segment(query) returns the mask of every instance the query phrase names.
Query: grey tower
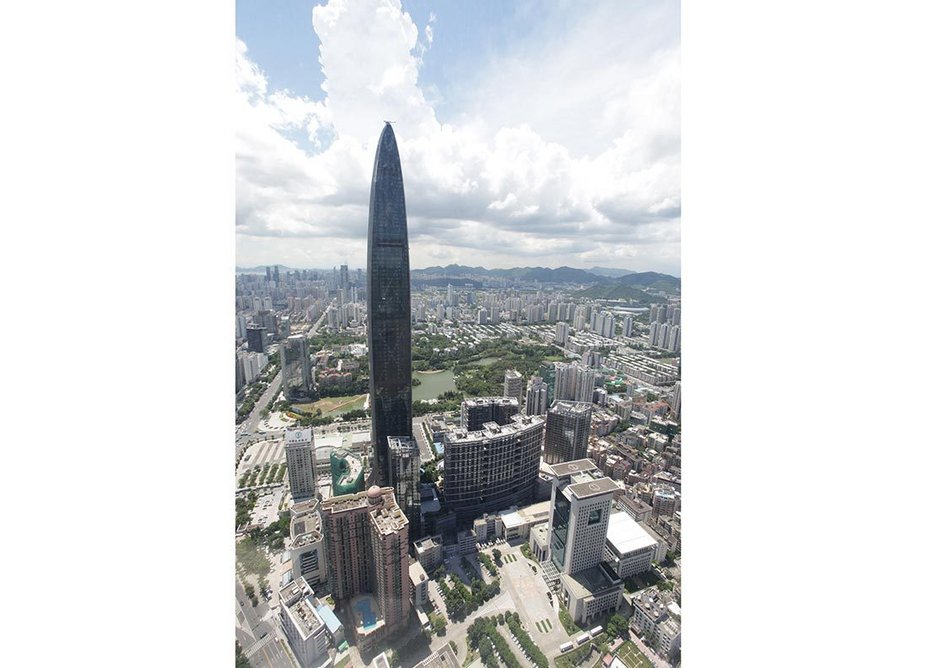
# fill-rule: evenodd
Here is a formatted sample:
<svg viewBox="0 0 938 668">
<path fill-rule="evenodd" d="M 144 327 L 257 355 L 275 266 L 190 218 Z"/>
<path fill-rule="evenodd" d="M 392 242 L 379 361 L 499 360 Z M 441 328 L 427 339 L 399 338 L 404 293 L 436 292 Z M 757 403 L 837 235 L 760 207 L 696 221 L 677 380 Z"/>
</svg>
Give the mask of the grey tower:
<svg viewBox="0 0 938 668">
<path fill-rule="evenodd" d="M 404 192 L 399 154 L 391 124 L 386 124 L 379 140 L 374 166 L 370 202 L 368 240 L 368 337 L 370 372 L 370 403 L 372 415 L 371 441 L 374 451 L 370 480 L 381 486 L 394 485 L 389 475 L 388 437 L 412 437 L 411 340 L 411 305 L 408 243 Z"/>
</svg>

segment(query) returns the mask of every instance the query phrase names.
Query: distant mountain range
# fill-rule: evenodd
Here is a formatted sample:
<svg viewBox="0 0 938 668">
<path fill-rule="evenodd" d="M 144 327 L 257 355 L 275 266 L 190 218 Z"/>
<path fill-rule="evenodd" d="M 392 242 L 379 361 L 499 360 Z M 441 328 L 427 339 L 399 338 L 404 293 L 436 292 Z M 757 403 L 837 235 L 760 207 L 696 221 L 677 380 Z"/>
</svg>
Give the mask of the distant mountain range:
<svg viewBox="0 0 938 668">
<path fill-rule="evenodd" d="M 603 299 L 632 299 L 647 303 L 654 301 L 646 291 L 661 292 L 671 295 L 680 294 L 681 278 L 655 272 L 629 273 L 613 281 L 597 284 L 576 293 L 577 296 L 589 297 Z"/>
<path fill-rule="evenodd" d="M 462 285 L 470 282 L 475 288 L 482 285 L 481 280 L 498 278 L 534 282 L 591 286 L 577 293 L 581 296 L 611 299 L 633 299 L 647 302 L 648 295 L 645 290 L 675 294 L 680 292 L 681 279 L 670 275 L 656 272 L 635 272 L 631 270 L 597 267 L 586 270 L 563 266 L 555 268 L 537 267 L 518 267 L 507 269 L 489 269 L 479 266 L 473 267 L 455 264 L 444 266 L 434 266 L 411 270 L 411 279 L 424 285 L 446 286 L 447 281 L 460 281 Z M 236 267 L 236 273 L 266 273 L 266 265 L 252 267 Z M 282 265 L 277 265 L 281 274 L 298 270 Z M 311 271 L 328 272 L 328 268 Z"/>
<path fill-rule="evenodd" d="M 600 267 L 593 267 L 587 270 L 589 272 L 600 276 L 604 276 L 612 278 L 618 278 L 625 275 L 637 273 L 627 269 L 619 269 Z"/>
<path fill-rule="evenodd" d="M 589 284 L 598 282 L 603 283 L 612 279 L 608 276 L 591 271 L 563 266 L 554 269 L 542 267 L 517 267 L 509 269 L 487 269 L 483 267 L 471 267 L 460 265 L 452 264 L 444 267 L 436 266 L 411 271 L 413 277 L 422 277 L 426 276 L 459 278 L 470 277 L 504 278 L 549 283 Z M 630 273 L 629 270 L 604 270 L 616 272 L 620 275 L 624 273 Z"/>
</svg>

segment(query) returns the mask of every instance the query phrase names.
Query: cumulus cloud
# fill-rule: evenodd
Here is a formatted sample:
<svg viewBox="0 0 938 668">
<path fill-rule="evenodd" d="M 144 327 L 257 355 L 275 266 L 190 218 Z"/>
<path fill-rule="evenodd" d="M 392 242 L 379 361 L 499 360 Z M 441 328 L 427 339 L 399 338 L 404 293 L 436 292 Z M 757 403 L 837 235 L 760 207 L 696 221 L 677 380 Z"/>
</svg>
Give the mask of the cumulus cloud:
<svg viewBox="0 0 938 668">
<path fill-rule="evenodd" d="M 528 264 L 587 266 L 603 262 L 634 269 L 680 270 L 680 56 L 676 35 L 622 47 L 622 61 L 610 57 L 624 30 L 599 12 L 590 13 L 559 42 L 519 49 L 502 66 L 480 73 L 479 95 L 457 122 L 441 123 L 419 84 L 420 66 L 433 42 L 433 13 L 421 32 L 397 0 L 332 0 L 313 9 L 312 23 L 320 42 L 324 100 L 317 101 L 270 89 L 265 74 L 250 58 L 249 47 L 238 39 L 236 51 L 237 113 L 237 182 L 236 229 L 238 264 L 281 263 L 298 266 L 331 266 L 339 258 L 364 266 L 370 178 L 376 144 L 384 120 L 393 121 L 402 158 L 411 242 L 412 267 L 451 261 L 489 266 Z M 635 31 L 661 20 L 654 4 L 651 16 L 635 20 Z M 569 114 L 576 114 L 576 132 L 569 132 Z M 583 127 L 594 129 L 590 141 L 583 141 Z"/>
</svg>

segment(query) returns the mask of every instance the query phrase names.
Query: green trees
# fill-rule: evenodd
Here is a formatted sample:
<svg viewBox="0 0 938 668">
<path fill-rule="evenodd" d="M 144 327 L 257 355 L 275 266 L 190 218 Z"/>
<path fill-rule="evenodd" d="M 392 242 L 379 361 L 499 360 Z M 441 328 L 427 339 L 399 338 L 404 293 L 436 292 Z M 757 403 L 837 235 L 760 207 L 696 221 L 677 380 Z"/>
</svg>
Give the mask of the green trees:
<svg viewBox="0 0 938 668">
<path fill-rule="evenodd" d="M 475 620 L 467 630 L 467 639 L 470 647 L 478 648 L 480 655 L 485 666 L 494 668 L 498 668 L 499 664 L 498 659 L 500 658 L 507 668 L 520 668 L 521 664 L 515 656 L 506 640 L 497 630 L 497 617 L 482 617 Z"/>
<path fill-rule="evenodd" d="M 243 653 L 239 642 L 236 641 L 236 668 L 251 668 L 251 665 L 248 659 Z"/>
<path fill-rule="evenodd" d="M 497 573 L 496 567 L 493 563 L 491 558 L 486 554 L 481 552 L 477 555 L 481 563 L 482 562 L 489 574 L 494 577 Z"/>
<path fill-rule="evenodd" d="M 498 548 L 494 548 L 492 553 L 494 558 L 495 562 L 499 567 L 502 566 L 502 558 L 501 560 L 502 554 Z"/>
<path fill-rule="evenodd" d="M 511 632 L 519 642 L 523 650 L 531 659 L 534 664 L 539 668 L 548 668 L 549 663 L 547 658 L 523 628 L 520 622 L 520 617 L 517 612 L 506 614 L 505 620 Z"/>
<path fill-rule="evenodd" d="M 442 636 L 445 634 L 446 624 L 445 618 L 441 615 L 435 612 L 431 612 L 429 615 L 432 631 L 434 633 L 438 636 Z"/>
<path fill-rule="evenodd" d="M 486 584 L 477 578 L 473 578 L 470 588 L 465 586 L 460 580 L 454 579 L 451 587 L 444 578 L 443 578 L 438 581 L 446 606 L 448 618 L 455 621 L 461 621 L 484 603 L 499 593 L 500 589 L 500 582 L 497 577 L 491 584 Z"/>
<path fill-rule="evenodd" d="M 609 637 L 628 637 L 628 619 L 617 613 L 612 616 L 607 623 L 606 632 Z"/>
<path fill-rule="evenodd" d="M 565 607 L 561 606 L 558 617 L 568 635 L 572 635 L 582 633 L 582 630 L 576 625 L 569 612 Z"/>
</svg>

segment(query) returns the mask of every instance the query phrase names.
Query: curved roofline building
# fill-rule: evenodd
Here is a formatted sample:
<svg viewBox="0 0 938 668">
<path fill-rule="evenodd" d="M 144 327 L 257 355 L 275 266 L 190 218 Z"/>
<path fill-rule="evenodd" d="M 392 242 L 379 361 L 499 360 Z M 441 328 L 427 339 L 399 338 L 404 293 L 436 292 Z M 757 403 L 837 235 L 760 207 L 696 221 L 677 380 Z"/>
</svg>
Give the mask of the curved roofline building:
<svg viewBox="0 0 938 668">
<path fill-rule="evenodd" d="M 370 201 L 368 239 L 368 337 L 370 372 L 370 404 L 372 416 L 371 440 L 374 455 L 369 479 L 382 486 L 393 485 L 389 472 L 388 437 L 412 437 L 411 302 L 408 241 L 404 192 L 400 160 L 395 137 L 390 124 L 386 123 L 379 140 L 375 158 Z"/>
</svg>

